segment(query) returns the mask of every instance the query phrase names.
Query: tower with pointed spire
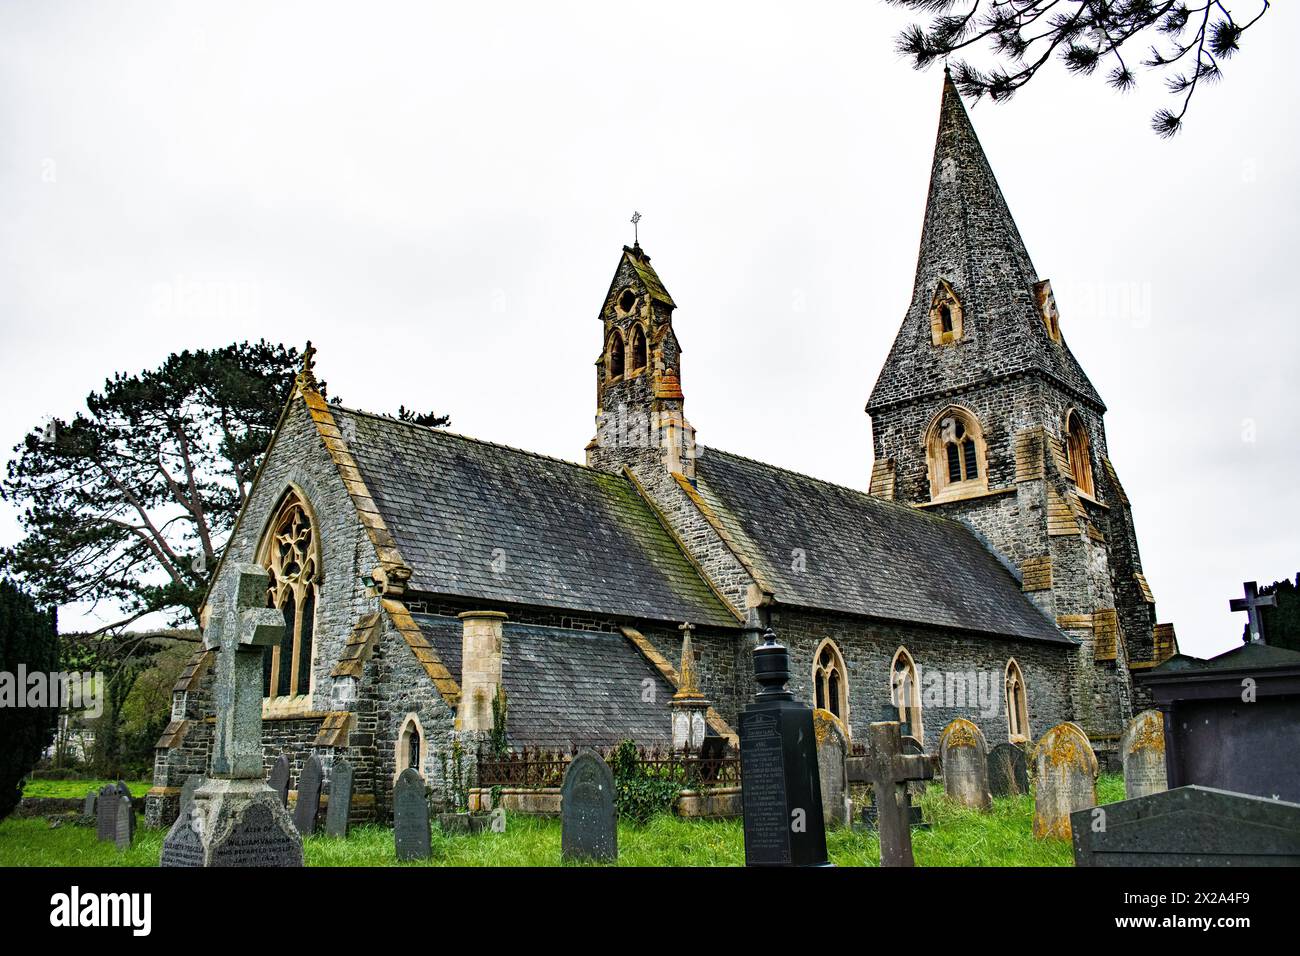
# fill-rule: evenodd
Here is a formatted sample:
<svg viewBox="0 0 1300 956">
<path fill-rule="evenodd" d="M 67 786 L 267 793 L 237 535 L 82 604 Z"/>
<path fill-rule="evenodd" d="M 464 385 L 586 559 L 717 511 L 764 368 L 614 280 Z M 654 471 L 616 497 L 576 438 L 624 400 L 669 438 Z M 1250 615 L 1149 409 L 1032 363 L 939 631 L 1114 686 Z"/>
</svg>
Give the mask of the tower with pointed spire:
<svg viewBox="0 0 1300 956">
<path fill-rule="evenodd" d="M 680 375 L 681 349 L 673 328 L 675 304 L 639 243 L 625 247 L 599 315 L 602 328 L 602 349 L 596 361 L 596 434 L 587 447 L 587 465 L 611 472 L 624 468 L 660 464 L 669 472 L 691 480 L 694 475 L 694 430 L 685 417 Z"/>
<path fill-rule="evenodd" d="M 873 432 L 872 493 L 966 522 L 1019 575 L 1026 594 L 1080 645 L 1072 694 L 1074 712 L 1095 740 L 1119 733 L 1133 709 L 1130 671 L 1153 660 L 1154 603 L 1142 571 L 1129 503 L 1109 456 L 1103 419 L 1106 407 L 1066 342 L 1050 282 L 1039 277 L 951 77 L 945 72 L 937 137 L 913 291 L 907 312 L 867 405 Z"/>
</svg>

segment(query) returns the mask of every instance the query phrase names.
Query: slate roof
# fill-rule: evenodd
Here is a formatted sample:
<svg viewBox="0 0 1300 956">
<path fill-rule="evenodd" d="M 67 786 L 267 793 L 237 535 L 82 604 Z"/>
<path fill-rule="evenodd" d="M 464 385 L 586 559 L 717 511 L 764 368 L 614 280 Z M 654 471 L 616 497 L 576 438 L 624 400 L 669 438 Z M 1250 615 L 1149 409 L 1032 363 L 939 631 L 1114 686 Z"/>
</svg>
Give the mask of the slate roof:
<svg viewBox="0 0 1300 956">
<path fill-rule="evenodd" d="M 1216 674 L 1242 671 L 1295 669 L 1300 666 L 1300 652 L 1261 643 L 1248 643 L 1216 656 L 1206 659 L 1179 654 L 1140 675 L 1147 680 L 1156 680 L 1181 676 L 1211 676 Z"/>
<path fill-rule="evenodd" d="M 1034 287 L 1039 278 L 954 83 L 945 73 L 930 185 L 911 304 L 868 402 L 868 410 L 945 389 L 954 389 L 998 375 L 1037 371 L 1061 383 L 1102 409 L 1104 404 L 1064 340 L 1053 342 L 1037 309 Z M 939 279 L 948 280 L 961 303 L 964 338 L 959 345 L 936 349 L 932 344 L 929 308 Z"/>
<path fill-rule="evenodd" d="M 331 407 L 365 482 L 412 573 L 409 590 L 507 603 L 552 607 L 631 618 L 735 627 L 739 624 L 689 562 L 627 479 L 570 463 L 413 424 L 338 407 Z"/>
<path fill-rule="evenodd" d="M 864 493 L 710 448 L 696 460 L 697 490 L 760 574 L 775 588 L 778 603 L 967 631 L 1062 644 L 1075 644 L 1025 597 L 1016 578 L 964 524 L 931 513 L 871 497 Z M 803 553 L 804 571 L 795 570 L 798 551 Z"/>
<path fill-rule="evenodd" d="M 572 744 L 608 747 L 628 738 L 646 745 L 670 743 L 668 701 L 675 690 L 623 635 L 519 624 L 507 621 L 503 629 L 503 682 L 508 696 L 508 729 L 511 745 L 567 749 Z M 457 618 L 417 613 L 412 616 L 452 673 L 461 673 L 462 623 Z M 657 691 L 649 702 L 643 693 L 646 679 L 652 681 Z"/>
</svg>

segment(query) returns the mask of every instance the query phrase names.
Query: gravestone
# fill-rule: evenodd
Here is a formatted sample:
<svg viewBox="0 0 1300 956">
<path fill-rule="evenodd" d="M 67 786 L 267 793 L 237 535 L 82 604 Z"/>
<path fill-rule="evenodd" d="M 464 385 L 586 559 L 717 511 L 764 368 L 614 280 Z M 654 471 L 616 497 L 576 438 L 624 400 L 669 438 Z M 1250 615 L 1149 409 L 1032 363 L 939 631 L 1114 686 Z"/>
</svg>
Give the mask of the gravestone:
<svg viewBox="0 0 1300 956">
<path fill-rule="evenodd" d="M 1071 815 L 1077 811 L 1094 807 L 1096 803 L 1095 781 L 1098 770 L 1097 760 L 1086 734 L 1074 723 L 1064 722 L 1049 730 L 1035 745 L 1032 757 L 1034 766 L 1035 806 L 1033 833 L 1036 838 L 1071 839 Z"/>
<path fill-rule="evenodd" d="M 400 861 L 427 859 L 431 856 L 430 820 L 425 781 L 414 768 L 408 767 L 400 775 L 394 789 L 394 834 L 396 858 Z"/>
<path fill-rule="evenodd" d="M 282 806 L 287 807 L 288 803 L 288 796 L 291 767 L 290 761 L 287 755 L 283 754 L 276 760 L 269 777 L 268 783 L 272 790 L 278 794 Z"/>
<path fill-rule="evenodd" d="M 824 818 L 827 827 L 847 827 L 851 822 L 852 814 L 848 788 L 847 764 L 848 746 L 846 737 L 837 720 L 829 711 L 818 709 L 813 711 L 820 787 Z"/>
<path fill-rule="evenodd" d="M 989 789 L 992 796 L 999 797 L 1021 795 L 1030 793 L 1026 758 L 1022 748 L 1010 743 L 1002 743 L 994 746 L 989 752 L 987 758 Z"/>
<path fill-rule="evenodd" d="M 788 653 L 769 626 L 764 634 L 764 642 L 753 649 L 755 680 L 759 688 L 754 703 L 748 705 L 740 718 L 741 783 L 746 864 L 750 866 L 828 866 L 828 862 L 812 711 L 785 688 L 790 676 Z M 745 629 L 749 635 L 758 630 L 751 610 L 751 624 Z"/>
<path fill-rule="evenodd" d="M 903 738 L 898 721 L 871 723 L 869 731 L 870 745 L 869 772 L 873 786 L 875 805 L 875 823 L 880 833 L 880 865 L 891 867 L 910 867 L 914 865 L 911 841 L 912 814 L 907 789 L 909 781 L 927 780 L 933 776 L 933 765 L 928 754 L 903 754 Z"/>
<path fill-rule="evenodd" d="M 321 763 L 317 755 L 311 754 L 298 778 L 297 797 L 293 813 L 293 821 L 295 826 L 302 835 L 307 836 L 315 833 L 317 821 L 319 815 L 323 770 Z"/>
<path fill-rule="evenodd" d="M 352 801 L 354 771 L 350 763 L 345 759 L 340 758 L 334 762 L 331 773 L 328 803 L 326 817 L 326 834 L 335 837 L 346 837 L 348 833 L 349 819 Z"/>
<path fill-rule="evenodd" d="M 100 789 L 96 802 L 96 836 L 98 841 L 103 842 L 116 841 L 116 822 L 119 794 L 115 785 L 106 785 Z"/>
<path fill-rule="evenodd" d="M 191 774 L 186 779 L 182 787 L 179 804 L 179 809 L 177 819 L 190 819 L 193 814 L 195 792 L 204 782 L 204 778 L 197 774 Z"/>
<path fill-rule="evenodd" d="M 1137 715 L 1128 725 L 1121 739 L 1120 752 L 1122 760 L 1126 799 L 1133 799 L 1168 790 L 1165 758 L 1164 717 L 1158 710 L 1147 710 Z"/>
<path fill-rule="evenodd" d="M 115 842 L 118 850 L 123 850 L 129 849 L 133 842 L 135 830 L 135 815 L 130 796 L 119 796 L 115 798 L 118 805 L 115 826 Z"/>
<path fill-rule="evenodd" d="M 302 840 L 280 799 L 263 778 L 262 715 L 263 656 L 266 648 L 278 646 L 285 630 L 282 613 L 265 605 L 270 575 L 255 564 L 234 564 L 228 568 L 225 586 L 212 592 L 202 641 L 207 649 L 218 651 L 213 696 L 215 718 L 209 779 L 195 790 L 191 818 L 178 817 L 164 839 L 160 862 L 163 866 L 302 866 Z"/>
<path fill-rule="evenodd" d="M 91 823 L 97 819 L 96 808 L 98 792 L 92 789 L 86 796 L 84 801 L 82 818 L 84 823 Z"/>
<path fill-rule="evenodd" d="M 975 724 L 963 718 L 956 718 L 943 729 L 940 736 L 939 749 L 945 792 L 948 798 L 960 805 L 971 809 L 988 810 L 992 804 L 989 792 L 987 750 L 984 736 Z"/>
<path fill-rule="evenodd" d="M 1201 867 L 1300 866 L 1300 804 L 1197 786 L 1185 786 L 1078 812 L 1073 815 L 1073 847 L 1076 866 L 1178 866 Z"/>
<path fill-rule="evenodd" d="M 565 770 L 561 785 L 562 857 L 567 860 L 577 859 L 610 862 L 617 858 L 617 836 L 614 780 L 612 772 L 603 759 L 590 749 L 584 749 L 573 758 Z"/>
</svg>

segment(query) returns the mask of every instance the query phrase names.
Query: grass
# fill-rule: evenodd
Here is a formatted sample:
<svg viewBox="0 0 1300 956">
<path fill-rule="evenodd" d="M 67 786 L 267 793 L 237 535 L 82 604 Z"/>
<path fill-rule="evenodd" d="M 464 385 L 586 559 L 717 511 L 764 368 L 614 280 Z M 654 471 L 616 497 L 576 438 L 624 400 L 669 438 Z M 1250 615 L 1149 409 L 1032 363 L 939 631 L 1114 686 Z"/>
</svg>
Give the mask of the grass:
<svg viewBox="0 0 1300 956">
<path fill-rule="evenodd" d="M 1072 864 L 1072 850 L 1067 842 L 1034 840 L 1031 831 L 1033 797 L 996 798 L 992 812 L 986 814 L 953 806 L 934 783 L 920 800 L 930 830 L 913 831 L 914 852 L 918 866 L 1067 866 Z M 306 862 L 311 866 L 560 866 L 560 825 L 559 820 L 510 815 L 505 832 L 448 836 L 433 827 L 431 860 L 396 864 L 391 829 L 374 825 L 355 828 L 346 840 L 319 835 L 305 839 Z M 53 829 L 45 819 L 10 819 L 0 822 L 0 866 L 156 866 L 164 831 L 140 827 L 132 849 L 119 853 L 111 843 L 98 843 L 92 827 L 64 824 Z M 689 821 L 661 815 L 643 827 L 619 824 L 619 867 L 741 866 L 744 861 L 742 821 Z M 877 866 L 880 858 L 876 834 L 837 829 L 828 835 L 829 858 L 839 866 Z M 1118 774 L 1103 774 L 1097 785 L 1100 803 L 1123 799 L 1123 780 Z"/>
<path fill-rule="evenodd" d="M 26 781 L 23 791 L 24 797 L 41 798 L 82 799 L 93 789 L 97 791 L 106 785 L 116 784 L 116 780 L 55 780 L 35 779 Z M 143 797 L 151 787 L 151 783 L 147 781 L 128 781 L 127 785 L 132 797 Z"/>
</svg>

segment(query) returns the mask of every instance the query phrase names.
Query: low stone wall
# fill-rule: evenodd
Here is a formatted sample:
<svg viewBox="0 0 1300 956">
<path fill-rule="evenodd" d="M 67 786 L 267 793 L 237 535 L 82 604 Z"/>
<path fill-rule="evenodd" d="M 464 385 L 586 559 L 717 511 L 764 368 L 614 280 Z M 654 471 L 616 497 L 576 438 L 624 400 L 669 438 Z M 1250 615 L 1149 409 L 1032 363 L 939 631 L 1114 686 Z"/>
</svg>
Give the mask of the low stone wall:
<svg viewBox="0 0 1300 956">
<path fill-rule="evenodd" d="M 709 818 L 714 819 L 738 817 L 742 815 L 741 787 L 720 787 L 714 789 L 702 791 L 682 790 L 676 809 L 677 816 L 694 819 Z"/>
<path fill-rule="evenodd" d="M 84 798 L 24 797 L 13 811 L 13 816 L 27 818 L 50 816 L 82 815 L 85 803 Z M 132 804 L 137 813 L 142 813 L 145 808 L 145 797 L 132 797 Z"/>
</svg>

